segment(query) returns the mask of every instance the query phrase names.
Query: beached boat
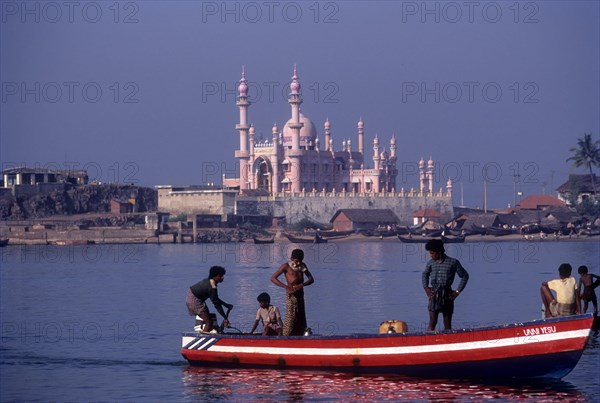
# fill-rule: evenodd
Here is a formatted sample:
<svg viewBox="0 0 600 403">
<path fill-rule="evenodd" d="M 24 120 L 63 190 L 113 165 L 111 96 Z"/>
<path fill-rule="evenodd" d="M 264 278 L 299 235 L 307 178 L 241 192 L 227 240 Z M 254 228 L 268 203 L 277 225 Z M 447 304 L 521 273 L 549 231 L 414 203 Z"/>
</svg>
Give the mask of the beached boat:
<svg viewBox="0 0 600 403">
<path fill-rule="evenodd" d="M 425 243 L 430 240 L 435 238 L 419 235 L 410 236 L 406 236 L 398 235 L 398 239 L 403 243 Z"/>
<path fill-rule="evenodd" d="M 466 236 L 463 235 L 459 236 L 446 236 L 442 235 L 441 238 L 442 240 L 445 244 L 450 243 L 464 243 Z"/>
<path fill-rule="evenodd" d="M 484 378 L 563 378 L 577 365 L 589 337 L 594 317 L 590 314 L 586 314 L 496 326 L 434 332 L 367 334 L 357 334 L 345 336 L 304 336 L 282 337 L 230 334 L 183 333 L 181 354 L 192 365 L 204 366 L 326 370 L 341 372 L 390 374 L 427 377 Z"/>
<path fill-rule="evenodd" d="M 516 233 L 515 231 L 509 228 L 491 227 L 487 227 L 486 230 L 486 235 L 500 236 L 504 236 L 509 235 Z"/>
<path fill-rule="evenodd" d="M 203 366 L 322 370 L 357 373 L 379 373 L 422 377 L 515 378 L 563 378 L 577 365 L 588 340 L 594 318 L 592 314 L 571 316 L 496 326 L 433 332 L 366 334 L 358 334 L 343 336 L 321 336 L 317 335 L 285 337 L 230 334 L 183 333 L 181 354 L 192 365 Z"/>
<path fill-rule="evenodd" d="M 357 231 L 351 230 L 339 231 L 333 230 L 329 230 L 331 231 L 320 231 L 314 235 L 318 235 L 324 238 L 339 238 L 351 235 Z"/>
<path fill-rule="evenodd" d="M 90 240 L 86 240 L 78 239 L 76 240 L 60 240 L 52 241 L 49 243 L 59 246 L 70 246 L 87 245 L 94 244 L 94 241 Z"/>
<path fill-rule="evenodd" d="M 253 240 L 255 244 L 273 244 L 274 242 L 274 236 L 270 238 L 263 238 L 253 237 Z"/>
<path fill-rule="evenodd" d="M 306 237 L 294 236 L 289 234 L 285 234 L 289 241 L 293 243 L 315 243 L 313 244 L 327 243 L 327 239 L 326 239 L 322 237 L 317 234 L 313 236 Z"/>
</svg>

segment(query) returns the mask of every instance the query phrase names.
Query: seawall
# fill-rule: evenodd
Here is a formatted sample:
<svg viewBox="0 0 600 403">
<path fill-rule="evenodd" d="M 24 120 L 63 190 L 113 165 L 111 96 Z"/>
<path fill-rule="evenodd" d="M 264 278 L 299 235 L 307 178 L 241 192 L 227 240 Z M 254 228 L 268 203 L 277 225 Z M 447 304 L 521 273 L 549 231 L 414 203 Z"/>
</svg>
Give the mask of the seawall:
<svg viewBox="0 0 600 403">
<path fill-rule="evenodd" d="M 414 212 L 427 208 L 436 210 L 443 215 L 443 221 L 448 221 L 454 216 L 451 196 L 446 193 L 439 193 L 425 196 L 419 193 L 356 194 L 352 193 L 319 193 L 315 192 L 292 195 L 279 195 L 264 197 L 238 197 L 236 201 L 236 215 L 270 215 L 274 217 L 285 217 L 286 223 L 291 224 L 307 219 L 322 224 L 329 224 L 330 220 L 339 209 L 390 209 L 395 213 L 402 225 L 412 224 Z"/>
</svg>

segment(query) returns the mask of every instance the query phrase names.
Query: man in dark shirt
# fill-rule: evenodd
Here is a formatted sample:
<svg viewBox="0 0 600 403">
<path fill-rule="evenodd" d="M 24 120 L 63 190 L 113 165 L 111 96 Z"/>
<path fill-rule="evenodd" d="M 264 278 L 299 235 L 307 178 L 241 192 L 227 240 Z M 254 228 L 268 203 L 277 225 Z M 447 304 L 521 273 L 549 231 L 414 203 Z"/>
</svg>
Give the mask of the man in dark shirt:
<svg viewBox="0 0 600 403">
<path fill-rule="evenodd" d="M 210 268 L 209 277 L 198 282 L 190 287 L 187 294 L 186 303 L 187 308 L 190 315 L 194 316 L 198 315 L 202 318 L 205 324 L 204 332 L 211 332 L 213 329 L 213 325 L 208 308 L 205 303 L 207 299 L 211 300 L 217 311 L 224 319 L 223 323 L 226 327 L 230 325 L 227 316 L 222 308 L 224 306 L 230 309 L 234 306 L 226 303 L 220 299 L 218 295 L 217 284 L 223 282 L 226 269 L 220 266 L 214 266 Z"/>
<path fill-rule="evenodd" d="M 451 329 L 451 323 L 454 307 L 454 301 L 466 286 L 469 278 L 468 274 L 459 261 L 446 255 L 442 240 L 434 239 L 428 241 L 425 247 L 430 254 L 431 258 L 428 262 L 422 276 L 422 284 L 429 299 L 429 322 L 428 331 L 434 331 L 437 324 L 438 317 L 440 312 L 443 314 L 444 328 L 447 330 Z M 454 292 L 451 287 L 455 277 L 457 273 L 461 280 L 457 289 Z"/>
</svg>

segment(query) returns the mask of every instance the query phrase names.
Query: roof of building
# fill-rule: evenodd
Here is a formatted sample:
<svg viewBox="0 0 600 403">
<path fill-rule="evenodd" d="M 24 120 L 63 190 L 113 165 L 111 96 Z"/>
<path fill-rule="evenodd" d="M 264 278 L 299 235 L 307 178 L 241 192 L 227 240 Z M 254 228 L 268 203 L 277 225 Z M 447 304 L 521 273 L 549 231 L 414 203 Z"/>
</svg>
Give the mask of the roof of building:
<svg viewBox="0 0 600 403">
<path fill-rule="evenodd" d="M 587 174 L 582 175 L 578 174 L 570 174 L 568 180 L 562 184 L 557 188 L 557 191 L 563 193 L 570 193 L 575 189 L 579 192 L 593 192 L 592 185 L 591 175 Z M 598 185 L 598 178 L 594 173 L 593 175 L 595 184 Z"/>
<path fill-rule="evenodd" d="M 339 209 L 333 216 L 329 222 L 333 222 L 342 212 L 350 220 L 353 222 L 360 222 L 383 223 L 387 224 L 390 223 L 398 223 L 398 218 L 392 210 L 388 209 Z"/>
<path fill-rule="evenodd" d="M 315 126 L 313 122 L 300 111 L 299 119 L 302 126 L 300 129 L 300 143 L 302 146 L 306 146 L 308 142 L 314 142 L 317 137 L 317 131 Z M 289 119 L 283 128 L 283 134 L 282 132 L 284 146 L 291 146 L 292 130 L 289 125 L 293 123 L 291 118 Z"/>
<path fill-rule="evenodd" d="M 525 198 L 518 203 L 517 207 L 521 209 L 540 209 L 545 207 L 554 206 L 566 206 L 565 202 L 562 201 L 556 197 L 551 195 L 530 195 Z"/>
<path fill-rule="evenodd" d="M 498 215 L 494 213 L 481 213 L 477 214 L 466 214 L 468 218 L 463 225 L 463 228 L 469 228 L 469 225 L 473 225 L 473 226 L 482 228 L 483 227 L 489 227 L 494 225 L 498 220 Z"/>
<path fill-rule="evenodd" d="M 44 167 L 27 167 L 23 166 L 21 167 L 16 167 L 4 169 L 1 173 L 4 175 L 27 174 L 50 174 L 73 175 L 87 175 L 87 172 L 84 170 L 70 170 L 52 169 Z"/>
<path fill-rule="evenodd" d="M 413 217 L 422 218 L 420 217 L 427 218 L 438 218 L 443 217 L 441 213 L 437 211 L 432 209 L 426 208 L 427 209 L 422 209 L 417 211 L 413 213 Z"/>
<path fill-rule="evenodd" d="M 515 226 L 515 227 L 519 226 L 523 224 L 521 221 L 520 217 L 516 214 L 498 214 L 498 222 L 502 225 L 507 225 L 511 227 Z"/>
</svg>

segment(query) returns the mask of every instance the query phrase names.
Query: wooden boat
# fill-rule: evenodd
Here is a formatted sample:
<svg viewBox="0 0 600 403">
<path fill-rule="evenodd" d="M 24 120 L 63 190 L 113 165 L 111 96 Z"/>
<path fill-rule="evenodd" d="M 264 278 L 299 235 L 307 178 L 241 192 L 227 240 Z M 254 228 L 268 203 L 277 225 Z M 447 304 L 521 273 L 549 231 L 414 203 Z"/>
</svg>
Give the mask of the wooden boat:
<svg viewBox="0 0 600 403">
<path fill-rule="evenodd" d="M 354 230 L 350 230 L 340 231 L 333 230 L 329 231 L 320 231 L 314 235 L 318 235 L 324 238 L 339 238 L 351 235 L 355 232 Z"/>
<path fill-rule="evenodd" d="M 486 228 L 484 227 L 479 227 L 475 225 L 472 224 L 471 226 L 471 230 L 466 232 L 470 235 L 486 235 Z"/>
<path fill-rule="evenodd" d="M 261 238 L 253 237 L 253 240 L 255 244 L 273 244 L 274 242 L 274 236 L 270 238 Z"/>
<path fill-rule="evenodd" d="M 289 234 L 285 234 L 289 241 L 293 243 L 315 243 L 313 244 L 327 243 L 327 239 L 324 238 L 317 234 L 313 236 L 309 237 L 305 237 L 293 236 Z"/>
<path fill-rule="evenodd" d="M 466 236 L 462 235 L 463 236 L 446 236 L 442 235 L 441 238 L 442 240 L 445 244 L 450 243 L 464 243 Z"/>
<path fill-rule="evenodd" d="M 393 237 L 397 235 L 397 231 L 394 229 L 390 229 L 392 230 L 373 230 L 361 231 L 360 234 L 369 237 L 375 237 L 382 238 Z"/>
<path fill-rule="evenodd" d="M 501 236 L 510 235 L 516 233 L 512 229 L 506 228 L 492 227 L 488 227 L 484 230 L 486 231 L 486 235 Z"/>
<path fill-rule="evenodd" d="M 425 243 L 430 240 L 435 238 L 420 235 L 408 236 L 404 236 L 398 235 L 399 240 L 403 243 Z"/>
<path fill-rule="evenodd" d="M 429 237 L 440 237 L 444 232 L 444 230 L 442 229 L 426 229 L 425 231 L 425 235 Z"/>
<path fill-rule="evenodd" d="M 87 245 L 94 244 L 94 241 L 90 240 L 83 240 L 79 239 L 77 240 L 58 240 L 51 242 L 55 245 L 60 246 L 70 246 Z"/>
<path fill-rule="evenodd" d="M 236 368 L 246 367 L 255 368 L 318 370 L 357 373 L 377 373 L 424 377 L 489 378 L 563 378 L 575 367 L 581 356 L 588 340 L 594 318 L 592 314 L 570 316 L 495 326 L 433 332 L 366 334 L 357 334 L 342 336 L 322 336 L 318 335 L 281 337 L 233 334 L 183 333 L 181 354 L 191 365 Z"/>
</svg>

